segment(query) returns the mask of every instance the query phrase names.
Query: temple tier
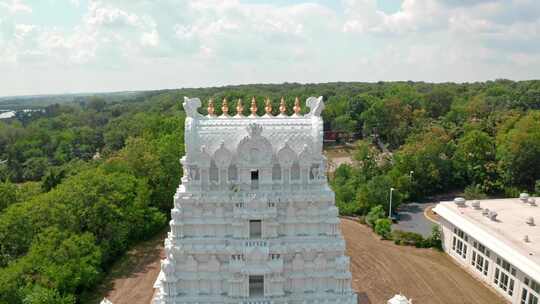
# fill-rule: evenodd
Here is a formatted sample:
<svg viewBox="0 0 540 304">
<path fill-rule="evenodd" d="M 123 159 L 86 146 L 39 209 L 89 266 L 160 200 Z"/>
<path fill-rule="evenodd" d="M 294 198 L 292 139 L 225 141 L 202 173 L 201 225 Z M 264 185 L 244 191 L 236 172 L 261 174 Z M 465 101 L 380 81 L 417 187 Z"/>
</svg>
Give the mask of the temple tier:
<svg viewBox="0 0 540 304">
<path fill-rule="evenodd" d="M 215 115 L 214 102 L 209 103 L 208 116 L 201 115 L 197 110 L 202 104 L 198 98 L 186 98 L 183 104 L 187 117 L 185 123 L 186 154 L 181 160 L 184 172 L 181 183 L 175 195 L 170 224 L 171 229 L 165 242 L 166 257 L 161 263 L 161 271 L 155 284 L 154 304 L 185 303 L 255 303 L 260 304 L 357 303 L 357 296 L 351 288 L 351 274 L 349 270 L 349 258 L 344 255 L 345 245 L 339 227 L 338 210 L 335 206 L 333 191 L 329 188 L 325 173 L 326 159 L 322 153 L 323 123 L 320 114 L 324 107 L 322 97 L 306 99 L 310 112 L 302 116 L 299 99 L 295 101 L 294 114 L 287 117 L 284 100 L 280 103 L 280 115 L 273 116 L 271 104 L 266 100 L 265 116 L 258 117 L 255 99 L 251 102 L 249 117 L 242 115 L 243 107 L 240 100 L 237 104 L 237 114 L 229 117 L 227 100 L 222 107 L 222 116 Z"/>
</svg>

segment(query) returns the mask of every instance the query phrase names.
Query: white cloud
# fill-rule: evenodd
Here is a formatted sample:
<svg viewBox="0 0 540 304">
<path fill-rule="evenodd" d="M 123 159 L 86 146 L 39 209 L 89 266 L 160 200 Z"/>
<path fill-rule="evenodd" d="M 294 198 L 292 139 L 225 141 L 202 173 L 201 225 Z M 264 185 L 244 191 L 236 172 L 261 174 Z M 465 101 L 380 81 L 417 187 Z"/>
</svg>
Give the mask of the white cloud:
<svg viewBox="0 0 540 304">
<path fill-rule="evenodd" d="M 9 1 L 0 1 L 0 8 L 8 9 L 7 10 L 8 12 L 12 14 L 23 13 L 32 13 L 32 8 L 28 5 L 19 0 L 13 0 Z"/>
<path fill-rule="evenodd" d="M 16 24 L 15 27 L 15 31 L 14 35 L 17 40 L 25 39 L 23 38 L 30 33 L 35 27 L 34 25 L 22 24 Z"/>
<path fill-rule="evenodd" d="M 158 32 L 155 29 L 150 32 L 144 33 L 143 33 L 141 37 L 141 42 L 143 46 L 146 46 L 155 47 L 159 45 L 159 36 Z"/>
<path fill-rule="evenodd" d="M 32 25 L 18 13 L 32 11 L 31 7 L 18 0 L 0 0 L 0 12 L 7 11 L 0 24 L 0 68 L 13 67 L 10 78 L 0 79 L 0 83 L 10 84 L 20 92 L 65 91 L 64 86 L 74 91 L 158 88 L 185 86 L 221 85 L 229 83 L 298 81 L 303 82 L 350 80 L 372 81 L 387 80 L 468 81 L 503 77 L 514 78 L 537 78 L 540 67 L 540 0 L 404 0 L 399 11 L 389 14 L 377 9 L 377 0 L 344 0 L 341 8 L 333 8 L 309 2 L 290 4 L 256 4 L 235 0 L 162 0 L 158 1 L 138 0 L 70 0 L 73 10 L 85 10 L 78 24 L 68 27 L 42 24 Z M 53 77 L 40 77 L 40 70 L 48 70 Z M 164 76 L 148 78 L 149 73 Z M 21 70 L 33 70 L 23 75 Z M 104 81 L 90 81 L 94 77 Z"/>
<path fill-rule="evenodd" d="M 94 1 L 90 2 L 89 9 L 89 13 L 86 19 L 86 23 L 93 26 L 109 26 L 114 27 L 127 26 L 140 27 L 140 19 L 137 15 L 129 13 L 116 7 L 108 6 L 103 5 L 102 2 Z"/>
</svg>

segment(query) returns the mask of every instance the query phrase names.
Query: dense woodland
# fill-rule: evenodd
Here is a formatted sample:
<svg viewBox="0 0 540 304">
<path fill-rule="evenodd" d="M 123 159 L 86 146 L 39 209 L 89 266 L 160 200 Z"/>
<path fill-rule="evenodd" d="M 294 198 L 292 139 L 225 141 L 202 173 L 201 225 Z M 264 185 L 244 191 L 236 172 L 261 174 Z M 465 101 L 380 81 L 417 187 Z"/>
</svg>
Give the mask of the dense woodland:
<svg viewBox="0 0 540 304">
<path fill-rule="evenodd" d="M 260 115 L 264 110 L 263 101 L 268 95 L 273 101 L 276 109 L 281 96 L 285 96 L 291 112 L 294 97 L 325 96 L 326 109 L 323 113 L 326 130 L 344 131 L 355 135 L 354 150 L 355 166 L 339 166 L 330 182 L 336 193 L 336 202 L 342 214 L 366 214 L 377 204 L 387 211 L 388 189 L 394 186 L 394 204 L 400 204 L 453 190 L 462 191 L 470 198 L 490 196 L 516 196 L 522 191 L 540 194 L 540 81 L 520 81 L 498 80 L 484 83 L 459 84 L 399 83 L 352 83 L 252 85 L 146 92 L 121 101 L 102 95 L 98 97 L 81 97 L 73 103 L 46 105 L 43 112 L 19 113 L 14 119 L 0 120 L 0 303 L 79 303 L 103 278 L 107 268 L 135 243 L 151 236 L 166 226 L 174 192 L 182 175 L 179 160 L 184 151 L 183 140 L 184 114 L 181 105 L 184 95 L 216 100 L 218 111 L 221 99 L 232 100 L 258 98 Z"/>
</svg>

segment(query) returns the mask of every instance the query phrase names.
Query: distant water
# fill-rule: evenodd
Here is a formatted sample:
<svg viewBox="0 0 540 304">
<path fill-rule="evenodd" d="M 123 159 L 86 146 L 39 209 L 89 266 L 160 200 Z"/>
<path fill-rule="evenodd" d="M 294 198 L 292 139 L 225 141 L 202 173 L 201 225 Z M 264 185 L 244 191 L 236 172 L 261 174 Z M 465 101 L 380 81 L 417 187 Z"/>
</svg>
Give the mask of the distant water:
<svg viewBox="0 0 540 304">
<path fill-rule="evenodd" d="M 25 109 L 21 110 L 16 110 L 18 111 L 10 110 L 0 110 L 0 119 L 6 119 L 11 118 L 15 116 L 17 112 L 22 112 L 26 113 L 33 112 L 44 112 L 44 110 L 42 109 Z"/>
<path fill-rule="evenodd" d="M 0 119 L 6 119 L 11 118 L 15 116 L 15 111 L 8 111 L 6 112 L 0 112 Z"/>
</svg>

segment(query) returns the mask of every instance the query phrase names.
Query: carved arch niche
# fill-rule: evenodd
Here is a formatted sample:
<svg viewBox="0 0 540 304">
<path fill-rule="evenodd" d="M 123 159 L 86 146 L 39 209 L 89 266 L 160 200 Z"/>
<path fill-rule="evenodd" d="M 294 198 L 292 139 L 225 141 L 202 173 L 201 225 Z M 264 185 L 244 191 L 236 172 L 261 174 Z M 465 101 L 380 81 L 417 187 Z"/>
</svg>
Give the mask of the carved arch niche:
<svg viewBox="0 0 540 304">
<path fill-rule="evenodd" d="M 311 152 L 307 144 L 304 144 L 303 148 L 298 157 L 299 161 L 300 168 L 300 172 L 302 184 L 307 184 L 309 179 L 310 171 L 310 167 L 312 163 L 313 154 Z"/>
<path fill-rule="evenodd" d="M 232 154 L 225 146 L 224 142 L 222 141 L 219 148 L 214 152 L 213 159 L 214 163 L 217 168 L 218 172 L 218 181 L 222 188 L 225 187 L 229 176 L 228 171 L 231 164 L 233 158 Z"/>
<path fill-rule="evenodd" d="M 297 173 L 292 174 L 291 170 L 296 168 L 298 160 L 296 154 L 289 145 L 288 143 L 285 143 L 283 147 L 277 152 L 277 158 L 282 171 L 282 179 L 284 184 L 287 184 L 291 180 L 291 176 Z"/>
<path fill-rule="evenodd" d="M 200 175 L 201 181 L 201 185 L 203 190 L 207 190 L 208 189 L 209 181 L 210 174 L 209 173 L 212 161 L 212 159 L 210 155 L 207 150 L 206 146 L 202 145 L 204 146 L 201 146 L 201 152 L 198 154 L 197 161 L 196 161 L 199 166 Z"/>
</svg>

